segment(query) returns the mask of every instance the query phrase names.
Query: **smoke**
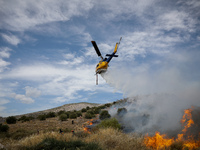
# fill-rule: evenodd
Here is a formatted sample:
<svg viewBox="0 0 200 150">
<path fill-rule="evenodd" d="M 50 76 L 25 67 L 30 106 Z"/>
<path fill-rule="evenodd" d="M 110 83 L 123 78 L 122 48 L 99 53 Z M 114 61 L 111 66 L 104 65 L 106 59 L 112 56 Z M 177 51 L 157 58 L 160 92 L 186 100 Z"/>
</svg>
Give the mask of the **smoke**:
<svg viewBox="0 0 200 150">
<path fill-rule="evenodd" d="M 133 68 L 121 67 L 115 68 L 111 68 L 105 73 L 101 75 L 106 81 L 109 84 L 118 90 L 123 91 L 124 97 L 128 97 L 128 100 L 124 103 L 120 103 L 120 105 L 114 105 L 110 110 L 110 114 L 116 117 L 118 108 L 122 108 L 123 107 L 127 109 L 127 113 L 122 116 L 119 121 L 124 125 L 124 132 L 134 132 L 146 134 L 146 133 L 153 134 L 157 131 L 163 133 L 167 133 L 172 136 L 181 132 L 181 125 L 180 121 L 185 109 L 191 108 L 191 106 L 199 106 L 200 89 L 199 82 L 187 77 L 183 74 L 181 70 L 174 67 L 169 67 L 163 66 L 162 68 L 151 70 L 151 68 L 145 66 L 141 66 Z"/>
</svg>

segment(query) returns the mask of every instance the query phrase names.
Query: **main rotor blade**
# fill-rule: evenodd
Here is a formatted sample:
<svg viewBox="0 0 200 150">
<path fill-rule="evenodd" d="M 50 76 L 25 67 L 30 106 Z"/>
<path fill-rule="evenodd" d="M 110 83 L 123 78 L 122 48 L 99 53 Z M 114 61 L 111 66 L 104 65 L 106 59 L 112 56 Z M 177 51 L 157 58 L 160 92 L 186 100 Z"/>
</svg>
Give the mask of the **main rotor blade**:
<svg viewBox="0 0 200 150">
<path fill-rule="evenodd" d="M 98 47 L 97 46 L 96 42 L 95 41 L 91 41 L 93 45 L 94 49 L 95 49 L 98 56 L 102 57 Z"/>
</svg>

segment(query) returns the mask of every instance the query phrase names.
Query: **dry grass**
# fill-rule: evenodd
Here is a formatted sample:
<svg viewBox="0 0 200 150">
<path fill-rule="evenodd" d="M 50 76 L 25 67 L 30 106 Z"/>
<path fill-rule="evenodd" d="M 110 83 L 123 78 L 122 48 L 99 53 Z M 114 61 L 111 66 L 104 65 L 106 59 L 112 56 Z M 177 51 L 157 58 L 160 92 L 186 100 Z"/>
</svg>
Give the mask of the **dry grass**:
<svg viewBox="0 0 200 150">
<path fill-rule="evenodd" d="M 122 149 L 129 150 L 136 150 L 141 149 L 139 150 L 147 149 L 145 145 L 143 143 L 143 137 L 141 137 L 134 135 L 130 135 L 123 133 L 122 132 L 112 128 L 107 128 L 105 129 L 100 129 L 98 132 L 87 137 L 85 139 L 86 142 L 97 142 L 103 149 L 110 150 L 124 150 Z"/>
<path fill-rule="evenodd" d="M 66 133 L 62 134 L 55 132 L 39 133 L 41 134 L 36 135 L 36 134 L 29 137 L 27 137 L 21 140 L 16 143 L 12 143 L 8 148 L 9 149 L 20 149 L 23 147 L 30 147 L 36 145 L 41 142 L 45 139 L 48 138 L 52 138 L 63 141 L 68 141 L 81 140 L 88 143 L 94 142 L 100 145 L 101 148 L 102 146 L 102 149 L 109 150 L 120 150 L 124 149 L 129 150 L 136 150 L 141 149 L 139 150 L 147 149 L 143 143 L 143 137 L 140 137 L 132 135 L 133 136 L 125 134 L 117 130 L 110 128 L 106 128 L 108 129 L 102 129 L 98 130 L 98 132 L 91 134 L 84 138 L 80 138 L 76 136 L 74 136 L 70 133 Z"/>
</svg>

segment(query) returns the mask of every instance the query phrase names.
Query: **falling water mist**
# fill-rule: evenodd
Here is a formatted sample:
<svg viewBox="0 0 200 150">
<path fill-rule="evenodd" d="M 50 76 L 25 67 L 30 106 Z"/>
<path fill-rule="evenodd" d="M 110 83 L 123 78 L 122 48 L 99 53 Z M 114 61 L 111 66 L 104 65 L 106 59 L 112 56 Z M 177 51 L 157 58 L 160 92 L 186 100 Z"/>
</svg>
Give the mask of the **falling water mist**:
<svg viewBox="0 0 200 150">
<path fill-rule="evenodd" d="M 178 69 L 174 68 L 167 68 L 160 69 L 154 72 L 151 72 L 147 69 L 129 69 L 123 67 L 123 69 L 111 68 L 105 73 L 101 75 L 106 81 L 110 85 L 116 89 L 122 91 L 124 95 L 124 97 L 128 97 L 126 102 L 117 104 L 110 109 L 110 114 L 116 117 L 118 108 L 122 108 L 123 107 L 127 109 L 127 112 L 120 118 L 120 122 L 124 125 L 124 132 L 135 132 L 144 134 L 148 133 L 153 135 L 157 131 L 162 133 L 166 133 L 170 136 L 174 136 L 181 131 L 181 125 L 180 121 L 182 117 L 184 110 L 189 108 L 192 106 L 198 108 L 199 104 L 200 91 L 200 87 L 198 83 L 189 81 L 182 75 Z"/>
</svg>

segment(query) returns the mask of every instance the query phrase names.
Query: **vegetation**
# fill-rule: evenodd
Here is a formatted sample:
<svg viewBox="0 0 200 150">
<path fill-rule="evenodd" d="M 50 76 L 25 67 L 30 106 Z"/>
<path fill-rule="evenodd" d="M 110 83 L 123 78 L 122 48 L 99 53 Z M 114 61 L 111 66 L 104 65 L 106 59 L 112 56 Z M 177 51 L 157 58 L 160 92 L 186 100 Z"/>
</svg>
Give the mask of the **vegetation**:
<svg viewBox="0 0 200 150">
<path fill-rule="evenodd" d="M 67 114 L 62 114 L 59 116 L 59 120 L 62 121 L 66 121 L 68 118 Z"/>
<path fill-rule="evenodd" d="M 80 111 L 83 112 L 87 112 L 87 110 L 88 109 L 84 108 Z"/>
<path fill-rule="evenodd" d="M 56 117 L 56 113 L 54 112 L 49 112 L 46 114 L 46 118 L 51 118 Z"/>
<path fill-rule="evenodd" d="M 39 115 L 37 118 L 42 121 L 45 120 L 46 120 L 46 115 L 44 113 L 43 115 Z"/>
<path fill-rule="evenodd" d="M 8 132 L 9 128 L 9 126 L 8 125 L 4 125 L 0 124 L 0 132 Z"/>
<path fill-rule="evenodd" d="M 107 150 L 123 150 L 121 149 L 129 150 L 138 149 L 142 150 L 146 150 L 147 149 L 145 145 L 143 143 L 143 138 L 135 135 L 129 135 L 125 134 L 118 130 L 111 128 L 104 128 L 99 130 L 95 133 L 89 134 L 86 136 L 76 136 L 76 132 L 74 137 L 73 135 L 72 137 L 71 133 L 66 133 L 62 134 L 54 132 L 50 132 L 38 134 L 35 134 L 29 137 L 21 139 L 16 143 L 11 143 L 9 149 L 31 149 L 35 150 L 42 149 L 66 149 L 73 150 L 77 149 L 84 150 L 91 150 L 95 149 L 100 150 L 100 149 Z"/>
<path fill-rule="evenodd" d="M 85 118 L 88 119 L 92 119 L 93 117 L 93 115 L 87 112 L 86 114 L 85 112 Z"/>
<path fill-rule="evenodd" d="M 116 118 L 112 118 L 110 119 L 106 119 L 102 121 L 101 122 L 98 126 L 98 127 L 103 128 L 113 128 L 118 130 L 121 129 L 121 125 L 119 123 Z"/>
<path fill-rule="evenodd" d="M 127 113 L 127 109 L 125 108 L 118 108 L 117 113 L 118 116 L 122 116 Z"/>
<path fill-rule="evenodd" d="M 77 116 L 76 112 L 71 112 L 69 116 L 70 119 L 76 119 L 77 117 Z"/>
<path fill-rule="evenodd" d="M 107 110 L 103 110 L 100 114 L 99 118 L 102 120 L 108 118 L 110 118 L 111 117 Z"/>
<path fill-rule="evenodd" d="M 28 117 L 24 115 L 22 116 L 17 120 L 20 121 L 24 122 L 29 121 L 34 119 L 35 118 L 30 116 Z"/>
<path fill-rule="evenodd" d="M 15 124 L 17 120 L 16 117 L 12 116 L 10 116 L 6 118 L 6 122 L 9 124 Z"/>
</svg>

